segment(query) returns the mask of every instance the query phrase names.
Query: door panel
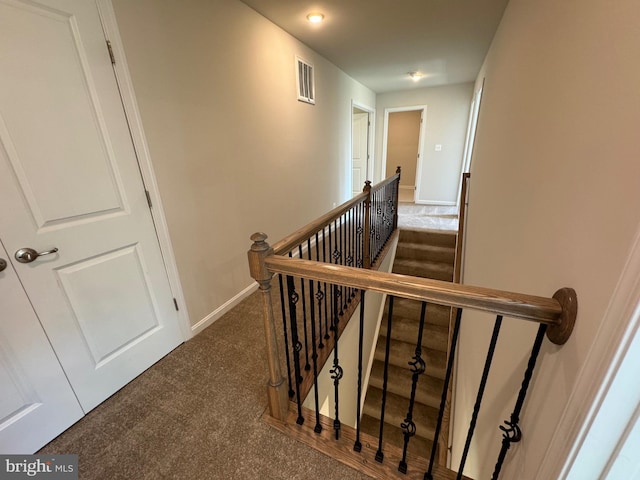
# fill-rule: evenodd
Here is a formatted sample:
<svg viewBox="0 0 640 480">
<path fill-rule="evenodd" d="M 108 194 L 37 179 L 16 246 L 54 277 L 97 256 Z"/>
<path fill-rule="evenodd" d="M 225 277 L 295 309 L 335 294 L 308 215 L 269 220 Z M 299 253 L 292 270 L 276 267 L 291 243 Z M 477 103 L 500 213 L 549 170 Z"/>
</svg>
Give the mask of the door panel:
<svg viewBox="0 0 640 480">
<path fill-rule="evenodd" d="M 369 113 L 359 113 L 353 114 L 352 135 L 352 194 L 355 196 L 362 192 L 367 174 L 368 150 L 368 133 Z"/>
<path fill-rule="evenodd" d="M 0 56 L 0 205 L 0 234 L 11 256 L 18 248 L 29 247 L 41 252 L 56 247 L 59 251 L 26 264 L 14 262 L 18 275 L 84 410 L 90 410 L 183 341 L 174 305 L 115 78 L 95 2 L 83 0 L 44 0 L 38 1 L 0 0 L 0 44 L 13 46 Z"/>
<path fill-rule="evenodd" d="M 43 331 L 13 268 L 10 264 L 0 275 L 0 301 L 3 311 L 0 327 L 0 383 L 2 390 L 0 397 L 0 453 L 7 454 L 14 453 L 31 454 L 82 417 L 83 412 Z M 0 244 L 0 257 L 5 259 L 9 257 Z"/>
</svg>

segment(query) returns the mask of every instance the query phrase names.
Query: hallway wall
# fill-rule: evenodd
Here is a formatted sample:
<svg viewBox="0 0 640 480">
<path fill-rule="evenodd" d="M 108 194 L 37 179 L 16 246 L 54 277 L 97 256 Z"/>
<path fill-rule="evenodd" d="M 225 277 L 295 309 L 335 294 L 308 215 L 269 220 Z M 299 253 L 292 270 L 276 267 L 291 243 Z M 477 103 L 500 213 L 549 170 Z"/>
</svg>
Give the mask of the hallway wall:
<svg viewBox="0 0 640 480">
<path fill-rule="evenodd" d="M 272 243 L 350 197 L 350 165 L 351 101 L 374 106 L 375 94 L 241 2 L 234 0 L 113 1 L 175 252 L 178 268 L 192 324 L 202 327 L 219 316 L 226 303 L 254 283 L 249 276 L 246 256 L 252 232 L 265 231 Z M 316 79 L 316 106 L 297 101 L 295 54 L 314 64 Z"/>
<path fill-rule="evenodd" d="M 637 132 L 640 119 L 638 22 L 640 5 L 636 0 L 603 1 L 599 0 L 535 1 L 511 0 L 489 51 L 478 84 L 486 77 L 471 171 L 464 283 L 550 297 L 560 287 L 571 286 L 578 292 L 578 316 L 574 334 L 562 348 L 545 341 L 523 417 L 523 441 L 511 448 L 501 478 L 534 479 L 604 316 L 640 225 L 640 137 Z M 495 421 L 478 423 L 468 471 L 474 478 L 490 478 L 502 438 L 497 422 L 510 416 L 533 340 L 535 324 L 505 319 L 481 413 L 492 415 Z M 485 357 L 493 320 L 466 312 L 461 333 L 459 365 L 467 374 L 458 376 L 455 411 L 468 410 L 468 415 L 455 414 L 454 466 L 458 462 Z"/>
</svg>

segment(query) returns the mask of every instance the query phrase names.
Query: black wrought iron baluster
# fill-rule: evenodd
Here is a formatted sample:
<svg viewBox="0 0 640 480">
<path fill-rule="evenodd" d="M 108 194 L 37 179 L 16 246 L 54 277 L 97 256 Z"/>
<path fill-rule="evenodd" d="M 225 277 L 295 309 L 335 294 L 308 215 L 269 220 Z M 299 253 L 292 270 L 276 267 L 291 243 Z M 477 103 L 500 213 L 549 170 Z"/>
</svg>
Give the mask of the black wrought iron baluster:
<svg viewBox="0 0 640 480">
<path fill-rule="evenodd" d="M 295 394 L 292 383 L 291 376 L 291 369 L 289 349 L 288 331 L 286 319 L 286 304 L 284 298 L 284 290 L 283 285 L 282 274 L 278 275 L 279 282 L 280 296 L 282 317 L 283 321 L 284 338 L 285 348 L 285 354 L 287 369 L 288 386 L 289 388 L 288 394 L 291 399 Z"/>
<path fill-rule="evenodd" d="M 345 212 L 341 217 L 341 223 L 342 221 L 340 239 L 342 256 L 341 257 L 341 265 L 346 265 L 347 263 L 348 248 L 347 243 L 347 213 Z M 347 305 L 349 297 L 348 289 L 345 285 L 342 288 L 342 312 L 347 309 Z"/>
<path fill-rule="evenodd" d="M 340 437 L 341 423 L 339 419 L 339 382 L 343 375 L 343 368 L 339 365 L 338 346 L 339 341 L 338 337 L 339 325 L 338 304 L 340 302 L 339 297 L 340 296 L 338 288 L 334 288 L 334 295 L 333 299 L 334 305 L 334 348 L 333 367 L 330 372 L 334 385 L 335 415 L 333 424 L 335 432 L 335 437 L 338 441 Z"/>
<path fill-rule="evenodd" d="M 540 324 L 534 343 L 515 406 L 509 421 L 504 422 L 505 426 L 499 426 L 499 429 L 503 432 L 503 436 L 501 448 L 495 468 L 492 476 L 492 480 L 498 480 L 501 469 L 508 451 L 512 443 L 516 443 L 521 440 L 522 434 L 519 424 L 521 411 L 523 407 L 529 385 L 532 378 L 536 363 L 547 328 L 546 324 Z"/>
<path fill-rule="evenodd" d="M 334 220 L 334 233 L 335 249 L 333 252 L 333 258 L 336 265 L 342 264 L 342 256 L 341 238 L 338 226 L 337 220 Z M 343 310 L 342 301 L 337 304 L 333 306 L 339 307 L 339 314 L 343 316 Z M 343 286 L 334 285 L 334 290 L 340 291 L 339 296 L 343 296 L 342 295 Z M 334 335 L 337 333 L 334 331 Z"/>
<path fill-rule="evenodd" d="M 357 366 L 358 370 L 357 377 L 356 418 L 356 438 L 354 444 L 354 451 L 360 452 L 362 448 L 360 440 L 361 401 L 362 395 L 362 367 L 363 347 L 364 325 L 365 297 L 365 290 L 362 290 L 360 300 L 359 330 L 358 345 L 358 362 Z"/>
<path fill-rule="evenodd" d="M 308 336 L 307 319 L 306 297 L 305 292 L 305 283 L 303 279 L 300 280 L 301 286 L 302 308 L 303 331 L 304 339 L 305 363 L 304 370 L 308 372 L 311 368 L 309 360 Z M 304 259 L 303 254 L 302 244 L 300 244 L 298 248 L 299 256 L 300 259 Z"/>
<path fill-rule="evenodd" d="M 439 410 L 434 436 L 428 468 L 424 475 L 424 480 L 433 480 L 433 466 L 434 466 L 438 440 L 440 434 L 449 386 L 453 369 L 461 320 L 463 309 L 458 308 L 456 312 L 456 317 L 452 334 L 450 350 L 447 365 Z"/>
<path fill-rule="evenodd" d="M 302 349 L 302 345 L 299 340 L 298 333 L 296 307 L 299 300 L 299 296 L 295 290 L 294 278 L 291 276 L 287 276 L 287 285 L 289 301 L 290 321 L 294 358 L 294 366 L 296 393 L 296 400 L 298 412 L 298 416 L 296 423 L 300 425 L 304 424 L 304 418 L 302 415 L 302 400 L 300 397 L 300 384 L 302 381 L 299 354 Z"/>
<path fill-rule="evenodd" d="M 324 295 L 321 288 L 321 282 L 317 280 L 316 284 L 317 290 L 315 297 L 318 303 L 318 348 L 324 348 L 322 329 L 322 302 Z M 319 232 L 315 233 L 316 247 L 316 261 L 320 263 L 319 236 Z"/>
<path fill-rule="evenodd" d="M 364 230 L 364 214 L 365 206 L 363 201 L 358 208 L 357 215 L 356 238 L 356 267 L 363 268 L 364 264 L 363 258 L 364 244 L 364 238 L 363 234 Z"/>
<path fill-rule="evenodd" d="M 462 479 L 464 467 L 474 432 L 479 412 L 491 365 L 503 317 L 501 315 L 497 315 L 482 375 L 473 411 L 465 444 L 461 459 L 460 465 L 456 479 L 458 480 Z"/>
<path fill-rule="evenodd" d="M 315 416 L 316 424 L 314 428 L 314 433 L 320 433 L 322 430 L 322 426 L 320 422 L 318 382 L 318 367 L 317 363 L 318 355 L 316 341 L 316 320 L 314 300 L 314 280 L 308 280 L 309 286 L 310 309 L 311 323 L 312 360 L 313 366 L 314 400 L 315 408 Z M 310 261 L 312 257 L 311 250 L 311 241 L 309 238 L 307 241 L 308 258 Z"/>
<path fill-rule="evenodd" d="M 325 330 L 324 339 L 327 340 L 330 338 L 329 331 L 328 308 L 327 292 L 328 292 L 327 286 L 327 282 L 324 282 L 324 288 L 323 292 L 324 302 L 324 312 Z M 327 259 L 326 250 L 327 245 L 325 233 L 326 227 L 322 229 L 323 244 L 323 248 L 322 255 L 324 263 L 327 263 Z M 329 238 L 329 252 L 331 251 L 330 246 L 330 235 Z M 329 227 L 330 230 L 330 224 Z"/>
<path fill-rule="evenodd" d="M 390 345 L 392 324 L 394 297 L 389 295 L 389 304 L 387 316 L 387 327 L 384 364 L 383 375 L 383 384 L 381 406 L 380 424 L 379 431 L 379 442 L 378 449 L 375 456 L 375 460 L 381 463 L 384 458 L 384 454 L 382 450 L 383 440 L 384 419 L 385 415 L 386 401 L 388 377 L 388 371 L 390 351 Z"/>
<path fill-rule="evenodd" d="M 421 350 L 427 303 L 423 301 L 421 310 L 418 334 L 414 357 L 409 363 L 412 374 L 412 384 L 408 410 L 406 417 L 401 425 L 404 437 L 403 454 L 401 461 L 399 463 L 398 470 L 403 473 L 407 473 L 407 452 L 410 439 L 416 434 L 416 426 L 412 419 L 415 400 L 416 391 L 419 378 L 425 371 L 426 367 L 425 361 L 421 358 L 422 348 Z"/>
</svg>

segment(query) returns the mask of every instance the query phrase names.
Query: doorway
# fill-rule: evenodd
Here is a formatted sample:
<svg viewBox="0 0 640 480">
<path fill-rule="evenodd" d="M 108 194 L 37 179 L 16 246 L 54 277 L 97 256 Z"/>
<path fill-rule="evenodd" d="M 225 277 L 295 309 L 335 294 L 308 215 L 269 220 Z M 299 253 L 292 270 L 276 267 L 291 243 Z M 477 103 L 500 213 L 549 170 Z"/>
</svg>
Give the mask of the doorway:
<svg viewBox="0 0 640 480">
<path fill-rule="evenodd" d="M 371 153 L 372 138 L 371 133 L 374 114 L 374 110 L 352 103 L 352 154 L 351 183 L 351 196 L 355 196 L 362 193 L 366 180 L 371 178 L 371 174 L 370 169 L 372 164 Z"/>
<path fill-rule="evenodd" d="M 419 195 L 421 164 L 421 156 L 423 140 L 424 115 L 426 111 L 426 106 L 391 108 L 385 110 L 384 162 L 383 169 L 385 179 L 394 174 L 399 165 L 402 171 L 400 183 L 399 202 L 415 202 Z"/>
</svg>

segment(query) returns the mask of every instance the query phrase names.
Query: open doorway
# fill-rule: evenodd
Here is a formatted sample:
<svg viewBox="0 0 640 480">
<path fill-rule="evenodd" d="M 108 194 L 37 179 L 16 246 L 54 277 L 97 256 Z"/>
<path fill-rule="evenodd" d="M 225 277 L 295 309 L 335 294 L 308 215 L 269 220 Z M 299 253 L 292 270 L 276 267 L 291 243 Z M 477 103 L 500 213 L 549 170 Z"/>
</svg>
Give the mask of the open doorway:
<svg viewBox="0 0 640 480">
<path fill-rule="evenodd" d="M 385 178 L 395 173 L 397 166 L 401 167 L 402 171 L 399 195 L 399 202 L 414 202 L 419 197 L 418 192 L 421 167 L 421 156 L 423 137 L 423 118 L 426 106 L 415 106 L 413 107 L 391 108 L 385 110 L 384 166 L 383 170 Z"/>
<path fill-rule="evenodd" d="M 366 180 L 371 178 L 370 169 L 372 164 L 371 153 L 371 147 L 372 143 L 371 134 L 372 120 L 374 116 L 372 110 L 354 103 L 352 106 L 352 180 L 352 196 L 356 196 L 362 192 Z"/>
</svg>

